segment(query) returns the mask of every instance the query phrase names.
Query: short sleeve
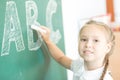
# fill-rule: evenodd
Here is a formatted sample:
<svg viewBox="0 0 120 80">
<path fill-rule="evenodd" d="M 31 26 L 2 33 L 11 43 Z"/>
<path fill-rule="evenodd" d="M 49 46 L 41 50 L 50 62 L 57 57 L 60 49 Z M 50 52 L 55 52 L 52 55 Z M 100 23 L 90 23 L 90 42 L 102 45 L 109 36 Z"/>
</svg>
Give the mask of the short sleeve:
<svg viewBox="0 0 120 80">
<path fill-rule="evenodd" d="M 78 78 L 83 74 L 84 70 L 84 63 L 83 59 L 76 59 L 78 60 L 73 60 L 71 66 L 70 70 L 73 71 L 73 80 L 79 80 L 75 78 Z"/>
<path fill-rule="evenodd" d="M 83 60 L 82 59 L 78 59 L 76 60 L 72 60 L 71 67 L 70 69 L 74 72 L 78 71 L 78 68 L 79 70 L 82 65 L 83 67 Z"/>
</svg>

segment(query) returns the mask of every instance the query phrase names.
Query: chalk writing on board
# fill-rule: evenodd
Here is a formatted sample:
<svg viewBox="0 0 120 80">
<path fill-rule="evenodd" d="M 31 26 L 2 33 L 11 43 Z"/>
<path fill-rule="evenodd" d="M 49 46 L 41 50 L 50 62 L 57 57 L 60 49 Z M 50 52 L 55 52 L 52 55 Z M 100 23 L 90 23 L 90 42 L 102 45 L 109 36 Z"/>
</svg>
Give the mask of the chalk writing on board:
<svg viewBox="0 0 120 80">
<path fill-rule="evenodd" d="M 18 14 L 15 2 L 11 1 L 10 1 L 6 3 L 6 10 L 5 17 L 4 32 L 2 45 L 1 56 L 6 55 L 10 54 L 9 53 L 10 48 L 10 44 L 11 42 L 15 42 L 16 48 L 18 52 L 19 52 L 25 49 L 23 38 L 21 28 L 20 22 L 18 16 Z"/>
<path fill-rule="evenodd" d="M 9 55 L 10 48 L 11 46 L 11 42 L 14 42 L 16 47 L 16 51 L 19 52 L 25 50 L 25 47 L 22 33 L 21 24 L 19 18 L 18 12 L 17 10 L 16 3 L 13 1 L 7 1 L 6 4 L 5 20 L 4 27 L 4 31 L 2 43 L 1 56 Z M 39 25 L 41 24 L 37 21 L 38 15 L 38 10 L 37 5 L 34 1 L 30 0 L 31 1 L 27 1 L 25 2 L 26 16 L 26 25 L 27 35 L 28 45 L 28 49 L 31 51 L 36 50 L 40 48 L 42 43 L 42 39 L 38 39 L 35 43 L 33 36 L 33 32 L 31 28 L 30 29 L 31 24 L 35 23 Z M 59 30 L 57 28 L 56 32 L 53 28 L 52 21 L 52 17 L 54 13 L 55 15 L 57 8 L 57 4 L 55 0 L 49 0 L 47 5 L 46 12 L 46 25 L 52 30 L 51 37 L 52 41 L 56 43 L 58 43 L 61 38 L 61 35 Z M 32 13 L 33 11 L 33 15 Z M 39 38 L 41 38 L 40 36 Z"/>
<path fill-rule="evenodd" d="M 51 40 L 55 43 L 57 44 L 61 38 L 61 35 L 59 30 L 54 31 L 52 23 L 52 16 L 55 12 L 56 14 L 57 4 L 55 1 L 56 0 L 49 0 L 46 11 L 46 24 L 52 31 L 51 36 Z"/>
</svg>

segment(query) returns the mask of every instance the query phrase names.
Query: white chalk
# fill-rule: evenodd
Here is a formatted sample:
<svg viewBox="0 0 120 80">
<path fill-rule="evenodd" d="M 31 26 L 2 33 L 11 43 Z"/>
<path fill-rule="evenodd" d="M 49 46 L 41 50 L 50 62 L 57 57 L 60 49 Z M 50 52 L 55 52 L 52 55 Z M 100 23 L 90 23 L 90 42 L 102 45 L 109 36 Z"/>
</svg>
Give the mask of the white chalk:
<svg viewBox="0 0 120 80">
<path fill-rule="evenodd" d="M 45 33 L 47 32 L 39 27 L 40 26 L 35 25 L 31 25 L 31 28 L 37 31 Z"/>
</svg>

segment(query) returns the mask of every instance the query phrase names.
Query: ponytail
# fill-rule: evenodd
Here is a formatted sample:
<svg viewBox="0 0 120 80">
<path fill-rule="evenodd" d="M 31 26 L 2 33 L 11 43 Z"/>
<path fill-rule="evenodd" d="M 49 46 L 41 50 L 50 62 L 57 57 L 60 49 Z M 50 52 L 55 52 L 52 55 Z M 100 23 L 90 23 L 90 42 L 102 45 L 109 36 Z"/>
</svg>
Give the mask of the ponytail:
<svg viewBox="0 0 120 80">
<path fill-rule="evenodd" d="M 106 55 L 105 64 L 103 72 L 100 78 L 100 80 L 104 80 L 105 75 L 107 71 L 109 63 L 109 55 Z"/>
</svg>

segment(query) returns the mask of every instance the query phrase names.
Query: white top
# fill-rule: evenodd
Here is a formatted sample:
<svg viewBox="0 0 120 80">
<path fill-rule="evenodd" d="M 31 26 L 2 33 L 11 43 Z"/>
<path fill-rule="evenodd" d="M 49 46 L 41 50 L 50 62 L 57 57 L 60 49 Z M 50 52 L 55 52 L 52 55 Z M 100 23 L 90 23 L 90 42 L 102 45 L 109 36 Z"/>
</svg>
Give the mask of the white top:
<svg viewBox="0 0 120 80">
<path fill-rule="evenodd" d="M 73 60 L 71 65 L 71 69 L 73 72 L 73 80 L 99 80 L 101 75 L 102 75 L 102 74 L 104 67 L 99 68 L 95 70 L 86 71 L 84 68 L 84 62 L 81 58 L 81 61 L 80 59 L 78 60 Z M 113 80 L 113 79 L 110 74 L 111 73 L 107 71 L 105 75 L 104 80 Z"/>
</svg>

